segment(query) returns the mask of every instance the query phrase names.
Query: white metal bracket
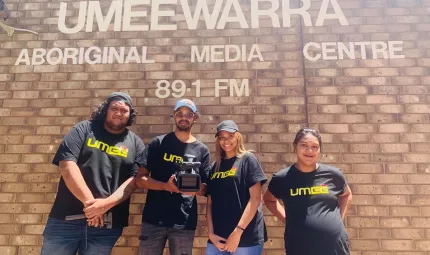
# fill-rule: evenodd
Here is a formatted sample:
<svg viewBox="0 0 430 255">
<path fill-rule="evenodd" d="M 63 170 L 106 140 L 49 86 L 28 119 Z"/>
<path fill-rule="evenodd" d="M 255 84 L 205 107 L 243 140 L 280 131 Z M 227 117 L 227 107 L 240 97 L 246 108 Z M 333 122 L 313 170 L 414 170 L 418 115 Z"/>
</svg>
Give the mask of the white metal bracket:
<svg viewBox="0 0 430 255">
<path fill-rule="evenodd" d="M 0 20 L 0 27 L 1 27 L 7 32 L 8 36 L 13 36 L 16 30 L 17 31 L 32 33 L 33 34 L 38 35 L 38 33 L 34 31 L 26 29 L 24 29 L 13 27 L 10 26 L 5 24 Z"/>
</svg>

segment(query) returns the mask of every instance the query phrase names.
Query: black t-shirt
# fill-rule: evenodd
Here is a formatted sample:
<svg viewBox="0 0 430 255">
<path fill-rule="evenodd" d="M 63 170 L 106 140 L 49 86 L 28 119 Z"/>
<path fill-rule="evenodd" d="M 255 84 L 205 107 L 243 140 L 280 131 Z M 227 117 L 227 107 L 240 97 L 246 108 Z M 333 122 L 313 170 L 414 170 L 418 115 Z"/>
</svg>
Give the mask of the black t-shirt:
<svg viewBox="0 0 430 255">
<path fill-rule="evenodd" d="M 113 134 L 108 132 L 104 127 L 102 122 L 88 121 L 82 121 L 77 124 L 67 133 L 59 147 L 53 160 L 53 164 L 58 165 L 61 160 L 76 162 L 88 187 L 95 198 L 106 198 L 116 191 L 127 179 L 135 176 L 140 165 L 143 164 L 143 157 L 144 145 L 141 139 L 135 134 L 128 130 L 121 134 Z M 70 191 L 61 177 L 56 198 L 49 217 L 64 219 L 69 215 L 82 214 L 84 206 Z M 112 215 L 112 223 L 114 229 L 127 226 L 128 222 L 130 198 L 117 205 L 111 209 Z"/>
<path fill-rule="evenodd" d="M 151 178 L 163 182 L 167 182 L 171 176 L 178 170 L 176 162 L 187 161 L 186 155 L 191 155 L 195 157 L 194 161 L 201 162 L 201 166 L 198 170 L 202 183 L 206 183 L 210 165 L 210 154 L 207 146 L 199 141 L 191 143 L 182 143 L 176 136 L 174 132 L 164 135 L 155 137 L 150 143 L 145 150 L 145 161 L 143 165 L 150 173 Z M 146 201 L 142 215 L 142 221 L 148 223 L 160 226 L 178 229 L 182 229 L 195 230 L 197 223 L 197 198 L 193 196 L 177 193 L 171 193 L 167 191 L 148 190 Z"/>
<path fill-rule="evenodd" d="M 234 157 L 230 159 L 222 159 L 219 171 L 215 173 L 215 163 L 210 171 L 208 183 L 208 195 L 210 195 L 212 202 L 212 218 L 214 234 L 226 238 L 231 234 L 238 224 L 249 201 L 250 197 L 249 188 L 259 182 L 264 185 L 267 179 L 259 162 L 255 156 L 251 153 L 246 153 L 240 158 Z M 248 247 L 263 244 L 267 239 L 267 235 L 261 203 L 255 215 L 244 231 L 239 244 L 240 247 Z"/>
<path fill-rule="evenodd" d="M 324 253 L 326 255 L 340 255 L 349 254 L 349 245 L 347 233 L 341 218 L 338 200 L 338 196 L 345 192 L 347 185 L 346 180 L 340 169 L 327 165 L 321 164 L 315 171 L 306 173 L 299 170 L 293 165 L 274 174 L 268 188 L 275 197 L 282 200 L 285 206 L 286 215 L 285 246 L 289 255 L 311 255 Z"/>
</svg>

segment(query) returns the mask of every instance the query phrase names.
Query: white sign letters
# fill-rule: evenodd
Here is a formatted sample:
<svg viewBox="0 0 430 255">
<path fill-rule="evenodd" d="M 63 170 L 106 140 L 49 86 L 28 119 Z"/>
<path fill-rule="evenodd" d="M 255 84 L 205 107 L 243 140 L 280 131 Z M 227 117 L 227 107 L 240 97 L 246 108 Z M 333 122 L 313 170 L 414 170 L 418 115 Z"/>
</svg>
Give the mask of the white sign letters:
<svg viewBox="0 0 430 255">
<path fill-rule="evenodd" d="M 300 1 L 300 6 L 292 5 L 293 0 L 249 0 L 249 8 L 244 9 L 239 0 L 194 0 L 191 6 L 190 0 L 113 0 L 109 6 L 102 7 L 100 1 L 82 1 L 75 3 L 61 1 L 59 9 L 58 28 L 61 33 L 67 34 L 114 31 L 118 32 L 141 31 L 173 31 L 178 30 L 178 21 L 182 22 L 188 30 L 204 29 L 211 30 L 221 30 L 232 25 L 242 29 L 259 29 L 262 18 L 266 21 L 263 27 L 282 28 L 292 27 L 292 19 L 299 17 L 303 23 L 305 27 L 320 27 L 328 24 L 334 22 L 341 26 L 349 26 L 348 20 L 345 16 L 337 0 L 323 0 L 318 2 L 309 0 L 294 0 L 294 4 Z M 92 64 L 125 64 L 129 63 L 148 64 L 155 63 L 147 53 L 147 46 L 117 47 L 103 47 L 94 46 L 86 48 L 58 48 L 46 49 L 42 48 L 28 49 L 22 49 L 14 65 L 29 65 Z M 352 59 L 398 59 L 403 58 L 403 41 L 364 41 L 362 42 L 305 42 L 302 50 L 304 58 L 309 61 Z M 190 45 L 191 63 L 218 63 L 264 61 L 263 56 L 257 44 L 226 45 Z M 200 97 L 200 80 L 189 82 L 181 80 L 161 80 L 157 82 L 156 96 L 160 98 L 172 97 L 182 97 L 188 92 Z M 249 79 L 216 79 L 214 85 L 214 93 L 217 98 L 222 94 L 232 96 L 249 96 Z M 69 17 L 67 13 L 76 13 L 77 17 Z M 69 19 L 76 21 L 68 24 Z M 316 15 L 313 20 L 311 14 Z"/>
<path fill-rule="evenodd" d="M 88 32 L 93 32 L 94 23 L 97 24 L 98 32 L 107 32 L 110 23 L 114 24 L 113 31 L 142 31 L 177 30 L 177 25 L 173 23 L 160 24 L 160 18 L 165 17 L 174 17 L 176 14 L 174 10 L 161 10 L 161 5 L 172 5 L 179 4 L 182 9 L 185 20 L 189 30 L 195 30 L 200 19 L 203 15 L 203 20 L 207 29 L 224 29 L 228 23 L 238 23 L 242 29 L 255 28 L 260 28 L 259 20 L 261 16 L 266 16 L 270 17 L 272 23 L 272 27 L 276 28 L 281 27 L 291 27 L 291 21 L 292 15 L 300 15 L 303 19 L 305 26 L 323 26 L 326 20 L 338 20 L 340 24 L 344 26 L 349 25 L 347 20 L 338 3 L 337 0 L 323 0 L 319 10 L 315 25 L 312 22 L 311 17 L 308 11 L 311 7 L 311 0 L 301 0 L 303 4 L 301 8 L 290 8 L 290 0 L 251 0 L 251 22 L 247 20 L 238 0 L 216 0 L 214 4 L 209 7 L 207 0 L 197 0 L 196 6 L 193 9 L 193 13 L 188 0 L 113 0 L 105 16 L 103 16 L 99 1 L 80 1 L 77 22 L 74 26 L 68 27 L 66 24 L 66 16 L 68 3 L 64 2 L 60 2 L 59 20 L 58 27 L 61 32 L 67 34 L 71 34 L 83 31 Z M 131 18 L 146 17 L 150 15 L 150 23 L 131 24 Z M 260 3 L 266 3 L 271 5 L 271 7 L 263 10 L 259 9 Z M 137 11 L 132 10 L 146 7 L 145 6 L 151 7 L 151 14 L 145 10 Z M 333 7 L 334 13 L 329 13 L 328 8 Z M 278 15 L 279 11 L 282 15 L 282 25 Z"/>
</svg>

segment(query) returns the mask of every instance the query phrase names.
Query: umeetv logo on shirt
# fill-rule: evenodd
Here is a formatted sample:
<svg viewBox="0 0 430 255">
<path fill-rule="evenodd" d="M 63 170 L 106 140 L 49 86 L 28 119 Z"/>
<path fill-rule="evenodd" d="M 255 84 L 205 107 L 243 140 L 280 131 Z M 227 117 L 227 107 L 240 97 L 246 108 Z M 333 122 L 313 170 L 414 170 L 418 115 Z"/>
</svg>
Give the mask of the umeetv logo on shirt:
<svg viewBox="0 0 430 255">
<path fill-rule="evenodd" d="M 299 196 L 312 195 L 329 194 L 329 190 L 327 186 L 325 185 L 319 185 L 321 186 L 317 186 L 301 188 L 290 189 L 290 195 L 293 196 Z"/>
<path fill-rule="evenodd" d="M 182 157 L 180 156 L 175 155 L 171 154 L 169 156 L 166 152 L 163 159 L 168 162 L 177 163 L 182 163 L 184 161 Z"/>
<path fill-rule="evenodd" d="M 212 180 L 213 179 L 221 179 L 229 177 L 235 176 L 236 170 L 236 168 L 235 167 L 230 170 L 223 172 L 216 172 L 212 174 L 210 179 Z"/>
<path fill-rule="evenodd" d="M 88 138 L 87 142 L 87 146 L 91 148 L 95 148 L 105 152 L 106 153 L 110 155 L 118 156 L 122 157 L 127 158 L 128 152 L 128 148 L 124 146 L 119 146 L 121 147 L 115 146 L 111 146 L 103 142 L 99 141 L 95 139 L 93 143 L 93 138 Z"/>
</svg>

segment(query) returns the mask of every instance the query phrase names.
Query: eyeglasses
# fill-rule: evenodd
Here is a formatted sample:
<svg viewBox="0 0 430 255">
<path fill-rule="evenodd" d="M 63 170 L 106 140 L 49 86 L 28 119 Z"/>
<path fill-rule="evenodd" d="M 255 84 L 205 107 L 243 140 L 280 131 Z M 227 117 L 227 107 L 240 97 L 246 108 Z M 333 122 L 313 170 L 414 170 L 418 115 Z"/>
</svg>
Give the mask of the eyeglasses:
<svg viewBox="0 0 430 255">
<path fill-rule="evenodd" d="M 194 118 L 195 114 L 196 113 L 191 112 L 185 113 L 185 114 L 180 111 L 178 111 L 174 113 L 174 116 L 178 118 L 182 118 L 184 117 L 190 119 Z"/>
<path fill-rule="evenodd" d="M 307 146 L 306 144 L 299 144 L 298 146 L 300 150 L 310 150 L 316 152 L 320 150 L 320 146 L 315 145 L 311 146 Z"/>
</svg>

